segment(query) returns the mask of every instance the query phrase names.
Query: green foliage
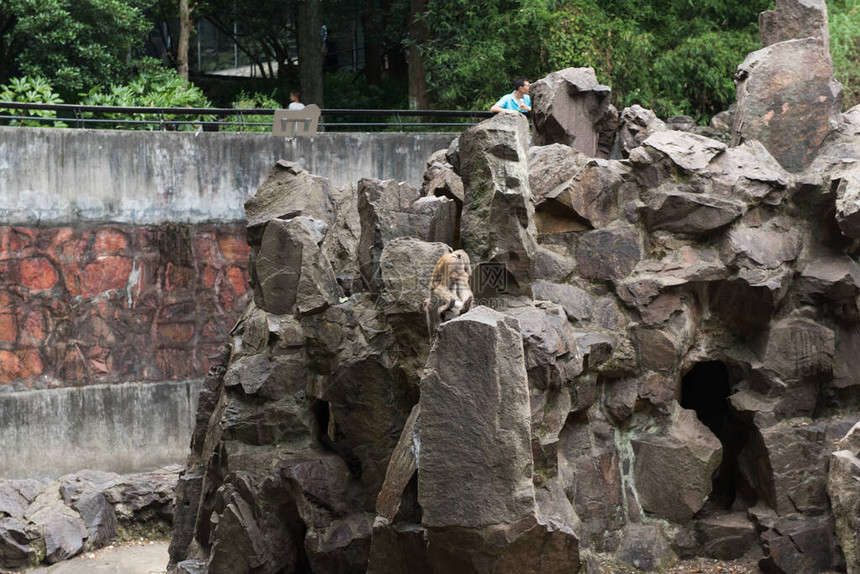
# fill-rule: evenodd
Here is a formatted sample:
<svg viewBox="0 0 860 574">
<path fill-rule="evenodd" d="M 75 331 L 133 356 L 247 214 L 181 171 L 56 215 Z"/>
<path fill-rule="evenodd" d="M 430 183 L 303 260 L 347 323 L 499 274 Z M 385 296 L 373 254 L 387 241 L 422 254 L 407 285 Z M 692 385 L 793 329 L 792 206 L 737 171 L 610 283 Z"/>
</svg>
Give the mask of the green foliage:
<svg viewBox="0 0 860 574">
<path fill-rule="evenodd" d="M 615 105 L 622 106 L 638 103 L 655 110 L 661 116 L 686 113 L 703 123 L 734 100 L 734 72 L 748 52 L 758 48 L 757 15 L 773 3 L 768 0 L 751 0 L 743 4 L 728 0 L 489 0 L 479 6 L 467 0 L 429 0 L 425 17 L 433 34 L 424 51 L 431 94 L 444 107 L 485 109 L 510 89 L 509 80 L 522 74 L 534 81 L 553 71 L 571 67 L 593 67 L 600 82 L 611 85 Z"/>
<path fill-rule="evenodd" d="M 699 119 L 708 119 L 729 106 L 736 96 L 734 76 L 737 67 L 748 53 L 759 48 L 753 39 L 754 30 L 722 32 L 710 31 L 684 39 L 679 45 L 660 54 L 653 64 L 653 72 L 656 80 L 655 91 L 665 98 L 665 102 L 655 101 L 654 111 L 663 117 L 683 113 Z"/>
<path fill-rule="evenodd" d="M 153 0 L 1 0 L 0 5 L 0 28 L 3 32 L 0 44 L 0 82 L 19 75 L 40 76 L 49 80 L 57 91 L 68 100 L 81 90 L 94 85 L 106 85 L 128 76 L 130 70 L 128 58 L 133 49 L 138 46 L 151 25 L 144 16 L 144 10 Z"/>
<path fill-rule="evenodd" d="M 271 132 L 273 118 L 272 114 L 261 115 L 249 114 L 243 114 L 241 115 L 229 116 L 226 121 L 235 123 L 237 125 L 222 126 L 220 131 L 266 132 Z M 265 109 L 278 109 L 282 108 L 281 103 L 276 99 L 276 92 L 274 91 L 269 95 L 257 93 L 249 94 L 243 91 L 239 95 L 237 100 L 232 103 L 233 108 L 250 110 Z M 249 125 L 249 124 L 260 123 L 264 125 Z"/>
<path fill-rule="evenodd" d="M 844 107 L 847 109 L 856 105 L 860 104 L 860 0 L 831 0 L 827 2 L 829 15 L 830 41 L 830 48 L 834 66 L 834 72 L 837 79 L 843 86 Z"/>
<path fill-rule="evenodd" d="M 429 93 L 444 108 L 488 108 L 502 95 L 511 91 L 511 79 L 523 75 L 535 79 L 546 69 L 546 57 L 540 39 L 547 36 L 553 19 L 550 0 L 490 0 L 479 4 L 469 0 L 428 0 L 425 17 L 432 36 L 423 49 Z"/>
<path fill-rule="evenodd" d="M 141 61 L 137 76 L 126 84 L 113 84 L 105 92 L 100 88 L 95 88 L 84 94 L 81 103 L 87 105 L 135 107 L 189 107 L 198 108 L 211 107 L 210 103 L 199 89 L 182 78 L 175 70 L 163 67 L 157 60 L 146 59 Z M 163 128 L 158 119 L 149 114 L 131 114 L 131 119 L 140 121 L 149 120 L 155 122 L 144 124 L 127 124 L 127 128 L 155 130 Z M 177 116 L 170 119 L 170 128 L 183 131 L 195 130 L 199 126 L 180 122 L 191 122 L 196 118 L 192 116 Z M 105 114 L 105 118 L 122 119 L 126 118 L 127 114 Z M 204 116 L 203 121 L 213 121 L 214 116 Z M 93 118 L 94 114 L 88 111 L 84 118 Z"/>
<path fill-rule="evenodd" d="M 59 104 L 63 102 L 59 95 L 54 92 L 49 82 L 43 78 L 26 76 L 21 78 L 13 78 L 5 85 L 0 86 L 0 101 L 30 103 Z M 44 118 L 56 118 L 56 112 L 51 110 L 36 110 L 0 109 L 0 113 L 21 116 L 30 116 Z M 68 127 L 61 121 L 48 122 L 37 120 L 10 120 L 10 125 L 17 126 L 42 127 Z"/>
</svg>

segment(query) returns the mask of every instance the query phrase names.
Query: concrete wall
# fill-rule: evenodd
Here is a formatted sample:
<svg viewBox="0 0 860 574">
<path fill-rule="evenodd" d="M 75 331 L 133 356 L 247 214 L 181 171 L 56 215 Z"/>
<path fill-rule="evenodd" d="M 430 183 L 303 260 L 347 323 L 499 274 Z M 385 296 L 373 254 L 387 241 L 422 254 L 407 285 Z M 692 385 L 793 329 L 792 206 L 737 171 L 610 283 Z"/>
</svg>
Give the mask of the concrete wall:
<svg viewBox="0 0 860 574">
<path fill-rule="evenodd" d="M 328 177 L 337 187 L 355 183 L 363 177 L 394 179 L 420 186 L 427 158 L 438 149 L 447 148 L 456 134 L 352 133 L 323 133 L 313 137 L 277 138 L 265 133 L 203 133 L 27 128 L 0 126 L 0 225 L 66 224 L 84 221 L 132 223 L 137 224 L 220 222 L 244 220 L 243 203 L 253 195 L 277 159 L 295 160 L 312 173 Z"/>
<path fill-rule="evenodd" d="M 173 463 L 184 463 L 189 451 L 189 444 L 201 381 L 189 381 L 140 384 L 130 383 L 0 394 L 0 478 L 55 478 L 67 473 L 88 469 L 126 473 L 158 468 Z"/>
</svg>

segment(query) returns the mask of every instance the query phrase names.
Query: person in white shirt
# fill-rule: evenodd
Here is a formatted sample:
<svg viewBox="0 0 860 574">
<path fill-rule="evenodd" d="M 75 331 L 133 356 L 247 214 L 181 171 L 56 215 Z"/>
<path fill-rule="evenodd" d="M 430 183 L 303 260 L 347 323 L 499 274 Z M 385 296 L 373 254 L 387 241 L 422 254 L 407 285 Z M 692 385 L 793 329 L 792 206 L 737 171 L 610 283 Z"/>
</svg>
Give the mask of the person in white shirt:
<svg viewBox="0 0 860 574">
<path fill-rule="evenodd" d="M 289 110 L 301 110 L 305 108 L 305 106 L 300 100 L 300 96 L 298 90 L 292 90 L 290 93 L 290 103 L 288 107 Z"/>
</svg>

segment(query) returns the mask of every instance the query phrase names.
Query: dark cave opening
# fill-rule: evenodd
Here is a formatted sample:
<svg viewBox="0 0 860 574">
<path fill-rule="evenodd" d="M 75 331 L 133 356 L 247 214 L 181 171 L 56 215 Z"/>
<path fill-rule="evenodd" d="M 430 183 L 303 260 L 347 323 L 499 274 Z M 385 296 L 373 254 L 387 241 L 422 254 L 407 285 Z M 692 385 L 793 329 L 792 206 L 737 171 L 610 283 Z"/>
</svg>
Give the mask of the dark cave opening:
<svg viewBox="0 0 860 574">
<path fill-rule="evenodd" d="M 721 507 L 730 508 L 735 502 L 738 492 L 738 488 L 742 483 L 738 465 L 738 457 L 749 435 L 750 429 L 749 425 L 740 419 L 730 407 L 728 397 L 731 392 L 730 376 L 727 366 L 721 361 L 705 361 L 697 364 L 683 376 L 681 388 L 681 407 L 695 411 L 700 421 L 707 426 L 720 441 L 723 448 L 723 456 L 721 464 L 713 479 L 713 487 L 710 500 Z"/>
</svg>

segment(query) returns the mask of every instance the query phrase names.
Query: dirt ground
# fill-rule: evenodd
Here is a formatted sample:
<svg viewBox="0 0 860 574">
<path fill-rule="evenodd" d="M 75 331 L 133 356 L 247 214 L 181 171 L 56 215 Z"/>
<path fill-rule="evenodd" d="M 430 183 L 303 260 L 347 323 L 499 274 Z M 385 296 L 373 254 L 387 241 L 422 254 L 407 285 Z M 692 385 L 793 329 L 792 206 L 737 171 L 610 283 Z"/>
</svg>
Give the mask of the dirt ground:
<svg viewBox="0 0 860 574">
<path fill-rule="evenodd" d="M 168 552 L 169 540 L 139 540 L 134 542 L 120 543 L 113 544 L 91 552 L 84 553 L 69 560 L 47 567 L 42 566 L 32 569 L 26 570 L 26 574 L 165 574 L 168 561 Z"/>
</svg>

